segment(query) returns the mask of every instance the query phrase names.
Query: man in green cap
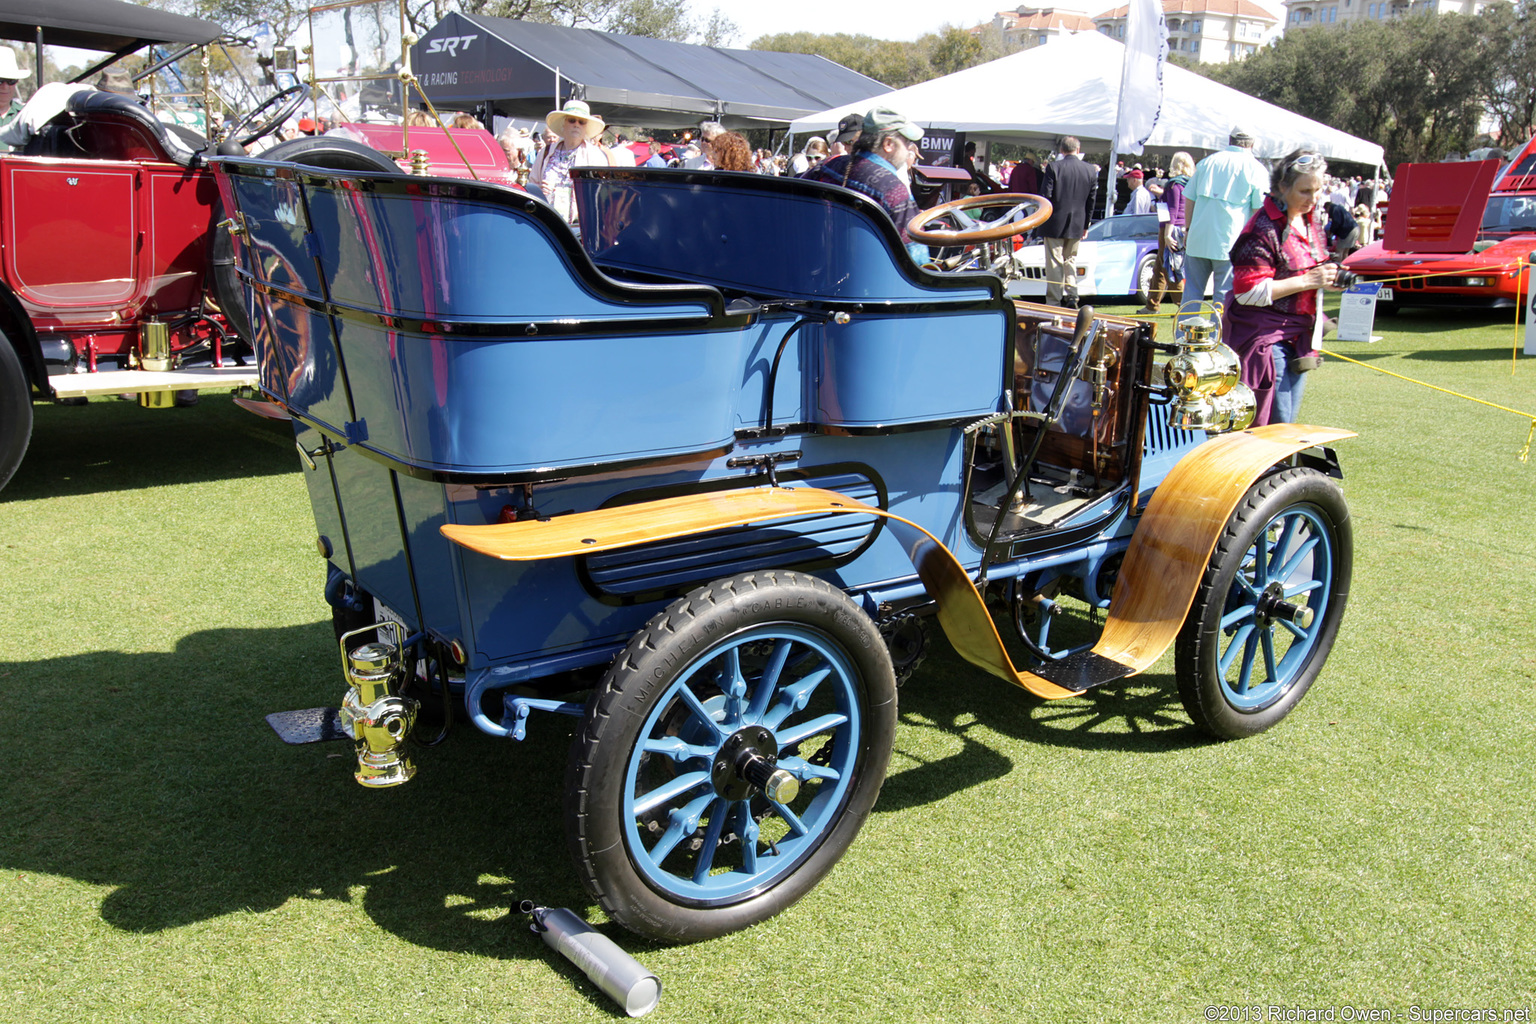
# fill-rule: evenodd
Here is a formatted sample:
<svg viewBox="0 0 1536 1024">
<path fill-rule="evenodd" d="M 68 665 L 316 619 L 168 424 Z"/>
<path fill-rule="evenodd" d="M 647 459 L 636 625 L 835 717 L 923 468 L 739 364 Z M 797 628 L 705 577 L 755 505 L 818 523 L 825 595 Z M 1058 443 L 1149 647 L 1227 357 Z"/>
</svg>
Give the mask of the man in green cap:
<svg viewBox="0 0 1536 1024">
<path fill-rule="evenodd" d="M 923 136 L 923 130 L 895 111 L 885 107 L 875 107 L 864 116 L 862 132 L 853 144 L 851 153 L 821 162 L 800 176 L 806 179 L 840 185 L 870 197 L 890 215 L 909 254 L 919 263 L 925 263 L 931 258 L 927 246 L 912 242 L 906 229 L 919 210 L 908 184 L 908 168 L 919 161 L 917 143 Z"/>
</svg>

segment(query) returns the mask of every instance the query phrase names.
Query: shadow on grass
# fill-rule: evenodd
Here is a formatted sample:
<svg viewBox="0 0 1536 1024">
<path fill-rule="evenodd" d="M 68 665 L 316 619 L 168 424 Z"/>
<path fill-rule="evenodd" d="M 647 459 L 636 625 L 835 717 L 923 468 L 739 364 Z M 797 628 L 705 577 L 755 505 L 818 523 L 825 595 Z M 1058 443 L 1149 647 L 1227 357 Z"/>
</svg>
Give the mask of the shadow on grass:
<svg viewBox="0 0 1536 1024">
<path fill-rule="evenodd" d="M 905 726 L 936 729 L 960 739 L 961 750 L 937 760 L 925 761 L 888 777 L 875 812 L 902 810 L 928 803 L 1008 774 L 1015 766 L 1009 758 L 971 734 L 977 727 L 1031 744 L 1087 750 L 1109 750 L 1148 753 L 1180 750 L 1219 742 L 1194 728 L 1184 711 L 1170 675 L 1143 675 L 1059 701 L 1043 701 L 961 660 L 938 634 L 927 662 L 903 687 L 898 698 Z"/>
<path fill-rule="evenodd" d="M 548 715 L 535 719 L 524 743 L 493 739 L 460 722 L 449 743 L 415 752 L 418 774 L 408 786 L 370 792 L 353 782 L 350 744 L 283 745 L 263 720 L 266 713 L 327 703 L 343 686 L 328 623 L 265 630 L 212 630 L 185 636 L 173 652 L 130 654 L 104 651 L 32 662 L 0 662 L 0 691 L 11 714 L 8 779 L 0 794 L 0 870 L 47 873 L 112 889 L 100 905 L 103 920 L 128 932 L 155 933 L 238 912 L 269 913 L 296 899 L 356 903 L 379 926 L 406 941 L 433 949 L 508 959 L 551 959 L 510 908 L 525 898 L 547 906 L 589 907 L 562 840 L 564 770 L 575 721 Z M 1056 703 L 1043 703 L 961 661 L 940 638 L 931 661 L 901 692 L 905 727 L 938 728 L 961 738 L 961 752 L 893 774 L 876 809 L 891 812 L 938 799 L 1011 772 L 1011 759 L 976 735 L 977 726 L 1027 742 L 1089 749 L 1176 750 L 1202 741 L 1155 678 Z"/>
<path fill-rule="evenodd" d="M 1469 327 L 1512 327 L 1515 322 L 1514 310 L 1459 309 L 1438 307 L 1406 307 L 1394 315 L 1382 315 L 1379 311 L 1375 323 L 1378 332 L 1384 330 L 1396 334 L 1440 334 Z"/>
<path fill-rule="evenodd" d="M 1496 348 L 1435 350 L 1420 350 L 1401 354 L 1404 360 L 1449 363 L 1496 362 L 1508 363 L 1511 352 L 1510 347 Z"/>
<path fill-rule="evenodd" d="M 525 897 L 547 906 L 588 905 L 564 848 L 560 797 L 571 723 L 546 715 L 523 744 L 494 740 L 459 722 L 450 743 L 417 752 L 418 777 L 399 789 L 367 791 L 352 781 L 352 748 L 344 742 L 285 747 L 263 721 L 266 713 L 325 703 L 342 685 L 329 623 L 272 630 L 216 630 L 189 635 L 170 653 L 126 654 L 108 651 L 29 663 L 0 663 L 0 687 L 11 713 L 7 782 L 0 793 L 0 866 L 7 870 L 44 872 L 114 889 L 100 907 L 104 921 L 129 932 L 158 932 L 236 912 L 269 912 L 292 900 L 356 901 L 377 924 L 410 942 L 433 948 L 505 958 L 543 958 L 546 950 L 508 910 Z"/>
<path fill-rule="evenodd" d="M 0 502 L 132 490 L 238 477 L 278 475 L 295 471 L 299 465 L 289 423 L 266 420 L 235 406 L 228 394 L 208 394 L 195 407 L 149 410 L 123 400 L 94 398 L 85 406 L 34 405 L 34 426 L 29 449 L 14 477 L 0 494 Z"/>
</svg>

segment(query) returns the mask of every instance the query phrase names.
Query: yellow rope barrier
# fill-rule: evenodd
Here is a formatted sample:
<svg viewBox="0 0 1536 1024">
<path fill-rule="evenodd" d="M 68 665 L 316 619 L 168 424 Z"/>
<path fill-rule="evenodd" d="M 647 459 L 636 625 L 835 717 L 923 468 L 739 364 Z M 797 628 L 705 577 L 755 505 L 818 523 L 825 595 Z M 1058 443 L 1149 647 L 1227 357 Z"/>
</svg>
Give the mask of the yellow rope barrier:
<svg viewBox="0 0 1536 1024">
<path fill-rule="evenodd" d="M 1370 369 L 1388 376 L 1495 409 L 1515 414 L 1530 419 L 1531 425 L 1525 443 L 1518 455 L 1520 462 L 1528 462 L 1533 438 L 1536 438 L 1536 414 L 1530 413 L 1500 405 L 1411 378 L 1325 349 L 1318 349 L 1321 353 L 1327 356 Z"/>
</svg>

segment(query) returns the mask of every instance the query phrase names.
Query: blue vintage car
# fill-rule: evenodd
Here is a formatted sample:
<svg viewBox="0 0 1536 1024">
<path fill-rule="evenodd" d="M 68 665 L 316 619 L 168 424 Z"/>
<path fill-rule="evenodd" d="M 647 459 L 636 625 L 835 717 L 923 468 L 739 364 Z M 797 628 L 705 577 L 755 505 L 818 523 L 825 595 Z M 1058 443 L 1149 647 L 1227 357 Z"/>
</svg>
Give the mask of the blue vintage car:
<svg viewBox="0 0 1536 1024">
<path fill-rule="evenodd" d="M 358 782 L 395 786 L 433 759 L 412 746 L 458 720 L 514 741 L 551 713 L 578 717 L 564 794 L 566 830 L 580 880 L 613 919 L 648 937 L 688 942 L 760 923 L 802 897 L 845 852 L 877 799 L 892 751 L 899 683 L 918 663 L 935 620 L 964 659 L 1043 700 L 1063 699 L 1143 670 L 1174 646 L 1179 690 L 1194 723 L 1222 738 L 1256 734 L 1284 718 L 1319 674 L 1342 620 L 1350 575 L 1351 529 L 1330 444 L 1348 433 L 1304 424 L 1246 430 L 1235 359 L 1205 317 L 1164 343 L 1147 323 L 1012 302 L 990 274 L 936 274 L 912 264 L 883 210 L 849 190 L 797 180 L 722 172 L 580 168 L 575 175 L 579 236 L 536 197 L 500 186 L 366 170 L 327 171 L 245 158 L 217 162 L 267 395 L 292 416 L 340 643 L 339 707 L 273 715 L 273 726 L 292 743 L 342 738 L 356 745 Z M 1065 645 L 1050 629 L 1068 607 L 1102 614 L 1102 632 Z M 1015 665 L 996 623 L 1017 632 L 1028 659 Z"/>
</svg>

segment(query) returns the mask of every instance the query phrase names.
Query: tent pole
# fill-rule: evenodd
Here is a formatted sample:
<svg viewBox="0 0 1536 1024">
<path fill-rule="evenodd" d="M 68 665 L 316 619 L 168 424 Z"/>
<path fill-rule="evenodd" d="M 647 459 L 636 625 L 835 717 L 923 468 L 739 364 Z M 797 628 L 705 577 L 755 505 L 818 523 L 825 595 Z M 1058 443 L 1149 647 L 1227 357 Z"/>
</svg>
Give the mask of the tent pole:
<svg viewBox="0 0 1536 1024">
<path fill-rule="evenodd" d="M 1112 216 L 1114 212 L 1114 204 L 1117 197 L 1117 177 L 1116 168 L 1119 155 L 1117 148 L 1117 139 L 1112 137 L 1110 145 L 1110 150 L 1106 182 L 1104 214 L 1106 218 Z"/>
</svg>

